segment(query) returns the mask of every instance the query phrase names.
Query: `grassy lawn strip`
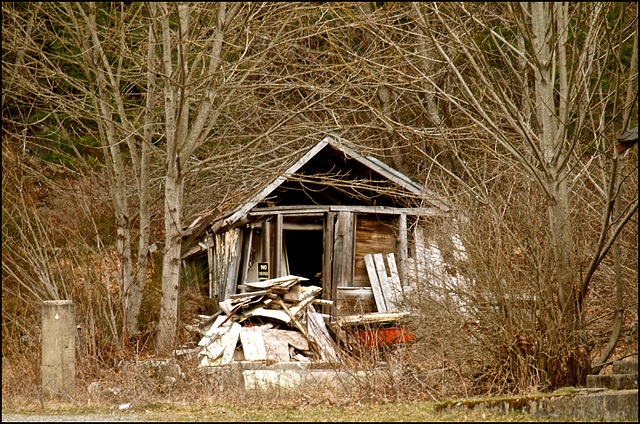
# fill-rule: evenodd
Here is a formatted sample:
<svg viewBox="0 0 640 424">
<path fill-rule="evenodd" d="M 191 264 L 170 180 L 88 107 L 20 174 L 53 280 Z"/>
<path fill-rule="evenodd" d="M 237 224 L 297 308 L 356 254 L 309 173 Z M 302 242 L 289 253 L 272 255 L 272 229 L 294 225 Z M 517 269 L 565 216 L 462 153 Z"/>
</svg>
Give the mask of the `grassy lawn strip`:
<svg viewBox="0 0 640 424">
<path fill-rule="evenodd" d="M 202 407 L 194 405 L 173 405 L 147 412 L 137 411 L 139 416 L 143 415 L 147 419 L 162 421 L 166 420 L 185 421 L 279 421 L 291 422 L 306 421 L 316 421 L 320 422 L 329 421 L 377 421 L 382 422 L 405 421 L 526 421 L 537 420 L 533 416 L 516 412 L 506 415 L 496 411 L 468 410 L 451 410 L 440 412 L 435 411 L 433 402 L 390 402 L 388 403 L 358 403 L 347 406 L 315 405 L 297 406 L 278 406 L 274 407 L 253 405 L 246 405 L 242 407 L 225 405 L 211 405 Z"/>
<path fill-rule="evenodd" d="M 290 406 L 246 403 L 242 404 L 216 403 L 201 404 L 181 402 L 146 404 L 132 404 L 131 408 L 121 411 L 116 407 L 96 407 L 60 406 L 54 409 L 27 411 L 8 411 L 4 408 L 3 413 L 67 415 L 116 415 L 124 419 L 158 421 L 214 421 L 219 422 L 256 421 L 260 422 L 275 421 L 295 422 L 302 421 L 347 421 L 358 422 L 377 421 L 382 422 L 405 421 L 536 421 L 546 422 L 553 421 L 573 421 L 570 417 L 559 419 L 540 417 L 517 411 L 505 414 L 496 410 L 490 410 L 483 408 L 445 408 L 438 412 L 438 406 L 445 403 L 425 402 L 357 402 L 351 405 L 338 406 L 327 403 L 311 405 Z"/>
</svg>

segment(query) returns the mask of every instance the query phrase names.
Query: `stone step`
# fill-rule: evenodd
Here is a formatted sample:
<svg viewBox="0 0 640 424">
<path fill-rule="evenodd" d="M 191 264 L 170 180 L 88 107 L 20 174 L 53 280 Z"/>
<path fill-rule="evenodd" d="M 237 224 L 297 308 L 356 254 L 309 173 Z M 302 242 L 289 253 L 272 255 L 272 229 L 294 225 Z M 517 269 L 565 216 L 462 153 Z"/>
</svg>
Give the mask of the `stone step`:
<svg viewBox="0 0 640 424">
<path fill-rule="evenodd" d="M 607 391 L 583 395 L 555 397 L 556 398 L 543 399 L 539 402 L 537 414 L 560 418 L 571 417 L 584 420 L 625 421 L 629 420 L 634 421 L 638 420 L 638 390 L 622 390 L 613 392 Z"/>
<path fill-rule="evenodd" d="M 514 410 L 521 411 L 537 416 L 550 417 L 563 420 L 569 418 L 580 420 L 629 421 L 638 421 L 638 390 L 627 390 L 611 391 L 603 390 L 596 393 L 584 393 L 585 389 L 578 389 L 579 393 L 560 395 L 527 396 L 501 400 L 491 399 L 482 401 L 466 400 L 441 402 L 435 406 L 436 410 L 440 411 L 446 408 L 467 408 L 471 409 L 484 408 L 491 410 L 497 409 L 506 413 Z"/>
<path fill-rule="evenodd" d="M 598 375 L 587 375 L 587 388 L 597 388 L 618 389 L 616 390 L 637 388 L 638 384 L 637 385 L 638 375 L 637 374 L 620 374 Z"/>
<path fill-rule="evenodd" d="M 613 374 L 636 374 L 637 376 L 638 370 L 638 359 L 634 360 L 625 360 L 615 361 L 613 364 Z"/>
</svg>

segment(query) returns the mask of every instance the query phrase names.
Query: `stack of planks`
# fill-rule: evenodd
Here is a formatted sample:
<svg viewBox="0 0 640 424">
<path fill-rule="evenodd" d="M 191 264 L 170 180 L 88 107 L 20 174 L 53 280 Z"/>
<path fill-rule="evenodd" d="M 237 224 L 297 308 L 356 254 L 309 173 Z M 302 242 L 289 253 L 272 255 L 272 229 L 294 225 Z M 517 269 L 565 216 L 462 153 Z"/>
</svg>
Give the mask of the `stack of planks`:
<svg viewBox="0 0 640 424">
<path fill-rule="evenodd" d="M 294 360 L 303 361 L 311 360 L 304 354 L 315 355 L 324 361 L 337 362 L 339 358 L 338 348 L 329 333 L 322 314 L 316 313 L 311 304 L 321 292 L 321 288 L 313 286 L 303 287 L 299 284 L 307 279 L 296 276 L 287 276 L 269 280 L 245 284 L 238 286 L 248 291 L 233 295 L 227 300 L 219 304 L 225 315 L 218 316 L 213 324 L 206 331 L 199 344 L 202 348 L 200 366 L 220 366 L 229 364 L 240 356 L 247 361 L 260 361 L 283 362 Z M 274 324 L 256 325 L 245 320 L 256 317 L 274 322 L 277 327 L 283 324 L 296 329 L 274 328 Z M 239 341 L 242 348 L 242 355 L 238 355 L 237 346 Z M 306 310 L 306 324 L 302 318 Z M 249 325 L 241 326 L 246 321 Z"/>
<path fill-rule="evenodd" d="M 245 310 L 251 307 L 251 305 L 257 304 L 275 309 L 281 309 L 277 301 L 281 298 L 285 301 L 290 302 L 298 302 L 302 300 L 302 295 L 301 282 L 309 279 L 292 275 L 258 282 L 248 283 L 238 286 L 249 291 L 237 294 L 233 294 L 226 300 L 220 303 L 220 307 L 227 315 L 231 315 L 242 309 Z"/>
</svg>

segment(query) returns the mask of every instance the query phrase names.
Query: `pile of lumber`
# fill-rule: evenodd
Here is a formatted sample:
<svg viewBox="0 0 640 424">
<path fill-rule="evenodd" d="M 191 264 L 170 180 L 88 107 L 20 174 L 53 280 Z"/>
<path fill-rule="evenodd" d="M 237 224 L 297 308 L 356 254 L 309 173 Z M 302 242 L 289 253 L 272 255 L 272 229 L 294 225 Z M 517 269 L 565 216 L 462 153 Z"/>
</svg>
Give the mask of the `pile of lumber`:
<svg viewBox="0 0 640 424">
<path fill-rule="evenodd" d="M 323 315 L 314 311 L 313 302 L 322 303 L 318 297 L 322 288 L 314 286 L 302 286 L 301 282 L 308 279 L 298 276 L 287 276 L 269 280 L 249 283 L 239 286 L 244 292 L 232 295 L 220 304 L 221 313 L 213 320 L 213 316 L 208 320 L 206 327 L 197 331 L 203 336 L 199 343 L 200 366 L 219 366 L 226 365 L 234 361 L 253 361 L 276 362 L 320 360 L 326 362 L 339 362 L 339 349 L 327 329 Z"/>
<path fill-rule="evenodd" d="M 322 290 L 318 287 L 308 287 L 302 288 L 301 281 L 307 281 L 305 277 L 291 276 L 286 276 L 269 280 L 243 284 L 238 287 L 248 291 L 231 295 L 229 299 L 220 303 L 221 309 L 228 315 L 233 315 L 238 313 L 246 319 L 256 313 L 257 309 L 263 308 L 271 310 L 288 310 L 288 304 L 290 307 L 297 306 L 304 307 L 316 297 Z M 274 318 L 281 316 L 284 318 L 284 322 L 288 323 L 290 319 L 285 317 L 289 315 L 285 312 L 284 314 L 275 314 Z"/>
</svg>

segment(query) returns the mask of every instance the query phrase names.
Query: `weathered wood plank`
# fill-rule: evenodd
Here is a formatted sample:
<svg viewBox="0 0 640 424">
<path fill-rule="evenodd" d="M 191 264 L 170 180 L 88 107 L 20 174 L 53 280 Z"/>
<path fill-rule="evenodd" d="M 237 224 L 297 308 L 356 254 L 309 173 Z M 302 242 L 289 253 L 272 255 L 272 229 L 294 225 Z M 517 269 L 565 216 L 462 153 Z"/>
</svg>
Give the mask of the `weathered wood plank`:
<svg viewBox="0 0 640 424">
<path fill-rule="evenodd" d="M 256 290 L 258 291 L 247 292 L 235 294 L 230 295 L 230 300 L 233 300 L 246 298 L 251 297 L 260 296 L 268 294 L 268 290 Z"/>
<path fill-rule="evenodd" d="M 337 276 L 337 281 L 334 282 L 333 292 L 339 286 L 352 286 L 354 243 L 355 235 L 354 214 L 350 212 L 339 212 L 337 219 L 335 243 L 334 256 L 336 267 L 334 270 L 334 276 Z"/>
<path fill-rule="evenodd" d="M 257 289 L 264 289 L 278 285 L 287 288 L 292 286 L 296 283 L 302 281 L 308 281 L 308 279 L 304 277 L 297 276 L 291 275 L 287 275 L 267 280 L 247 283 L 243 285 L 248 288 Z"/>
<path fill-rule="evenodd" d="M 309 342 L 310 343 L 312 343 L 312 340 L 311 340 L 307 331 L 303 325 L 298 321 L 294 315 L 283 301 L 279 299 L 276 299 L 275 302 L 280 305 L 283 309 L 289 316 L 291 320 L 294 324 L 297 329 L 302 333 Z"/>
<path fill-rule="evenodd" d="M 227 317 L 225 316 L 218 315 L 215 320 L 215 321 L 210 327 L 206 329 L 205 336 L 200 341 L 198 345 L 206 347 L 214 340 L 218 338 L 222 334 L 227 331 L 230 327 L 226 326 L 221 328 L 221 324 L 225 321 Z"/>
<path fill-rule="evenodd" d="M 262 330 L 287 343 L 297 349 L 302 351 L 311 350 L 307 339 L 298 331 L 291 330 L 277 329 L 270 328 L 270 329 Z"/>
<path fill-rule="evenodd" d="M 227 334 L 228 338 L 226 342 L 226 347 L 224 352 L 222 358 L 220 365 L 226 365 L 232 362 L 233 356 L 238 340 L 240 332 L 242 327 L 237 323 L 233 323 L 230 330 Z"/>
<path fill-rule="evenodd" d="M 220 302 L 227 299 L 229 295 L 235 292 L 238 273 L 239 252 L 241 239 L 240 229 L 234 229 L 221 234 L 214 234 L 214 241 L 215 246 L 214 257 L 214 281 L 212 285 L 214 296 L 217 296 Z"/>
<path fill-rule="evenodd" d="M 348 222 L 346 230 L 345 245 L 348 249 L 348 268 L 345 270 L 347 274 L 346 277 L 350 284 L 348 285 L 353 286 L 355 255 L 356 234 L 356 230 L 357 214 L 349 211 L 348 216 Z"/>
<path fill-rule="evenodd" d="M 249 361 L 258 361 L 267 359 L 267 354 L 261 329 L 256 329 L 248 327 L 244 327 L 240 333 L 240 340 L 243 348 L 245 359 Z"/>
<path fill-rule="evenodd" d="M 244 230 L 247 234 L 244 241 L 242 259 L 242 263 L 241 274 L 238 282 L 240 285 L 246 283 L 249 267 L 249 263 L 251 255 L 251 247 L 253 240 L 254 227 L 250 227 L 248 230 Z"/>
<path fill-rule="evenodd" d="M 393 322 L 398 320 L 409 315 L 409 312 L 379 312 L 362 315 L 346 316 L 340 317 L 335 320 L 335 324 L 339 326 L 352 325 L 359 325 L 369 323 L 376 323 Z"/>
<path fill-rule="evenodd" d="M 231 363 L 240 333 L 242 327 L 237 323 L 234 322 L 226 332 L 222 334 L 205 348 L 202 353 L 203 357 L 201 361 L 201 366 L 219 366 Z"/>
<path fill-rule="evenodd" d="M 377 273 L 372 254 L 366 254 L 364 258 L 366 265 L 367 273 L 368 273 L 375 301 L 379 312 L 386 312 L 387 308 L 385 300 L 380 283 L 378 279 Z"/>
<path fill-rule="evenodd" d="M 338 312 L 339 315 L 347 315 L 367 313 L 378 311 L 373 292 L 372 287 L 338 287 L 338 296 L 337 300 Z"/>
<path fill-rule="evenodd" d="M 338 225 L 335 225 L 335 231 L 333 247 L 332 277 L 331 284 L 331 299 L 335 301 L 337 298 L 337 289 L 338 285 L 341 285 L 342 271 L 344 259 L 344 241 L 343 237 L 339 236 L 339 232 Z M 334 315 L 336 311 L 334 308 Z"/>
<path fill-rule="evenodd" d="M 297 302 L 301 300 L 301 286 L 300 282 L 297 282 L 291 286 L 290 287 L 287 293 L 284 294 L 283 299 L 286 301 L 293 302 Z"/>
<path fill-rule="evenodd" d="M 283 339 L 277 332 L 273 332 L 273 330 L 267 330 L 263 332 L 263 340 L 265 347 L 267 359 L 272 360 L 276 362 L 286 362 L 290 360 L 289 347 L 288 341 Z"/>
<path fill-rule="evenodd" d="M 339 357 L 337 351 L 338 347 L 330 336 L 322 315 L 318 313 L 317 314 L 311 305 L 307 311 L 307 325 L 309 336 L 313 340 L 322 360 L 334 363 L 339 361 Z"/>
<path fill-rule="evenodd" d="M 400 305 L 403 297 L 401 282 L 399 277 L 395 258 L 392 252 L 386 255 L 386 256 L 389 269 L 391 286 L 394 298 L 394 303 L 396 306 Z"/>
<path fill-rule="evenodd" d="M 378 278 L 383 295 L 385 300 L 385 304 L 387 308 L 387 311 L 396 311 L 395 294 L 392 290 L 390 279 L 386 272 L 383 255 L 379 253 L 373 255 Z"/>
<path fill-rule="evenodd" d="M 304 231 L 311 230 L 320 231 L 318 230 L 323 230 L 323 224 L 302 223 L 284 222 L 283 225 L 283 230 L 300 230 Z"/>
<path fill-rule="evenodd" d="M 240 322 L 252 316 L 262 316 L 278 320 L 287 324 L 292 322 L 288 314 L 283 310 L 278 310 L 270 309 L 260 306 L 256 308 L 243 311 L 240 317 Z M 302 300 L 298 303 L 288 308 L 291 313 L 295 316 L 299 315 L 300 310 L 312 302 L 316 295 L 320 294 L 321 288 L 316 286 L 309 286 L 307 287 L 301 287 L 301 294 Z"/>
<path fill-rule="evenodd" d="M 208 270 L 209 292 L 209 297 L 213 298 L 217 296 L 216 287 L 214 279 L 215 266 L 214 257 L 214 249 L 212 236 L 208 236 L 206 239 L 206 243 L 208 264 Z"/>
<path fill-rule="evenodd" d="M 228 299 L 230 295 L 236 292 L 240 261 L 240 251 L 245 233 L 239 229 L 234 229 L 224 234 L 229 234 L 231 237 L 229 249 L 229 254 L 231 257 L 230 265 L 229 265 L 223 291 L 223 300 Z M 232 231 L 234 235 L 230 235 Z"/>
</svg>

